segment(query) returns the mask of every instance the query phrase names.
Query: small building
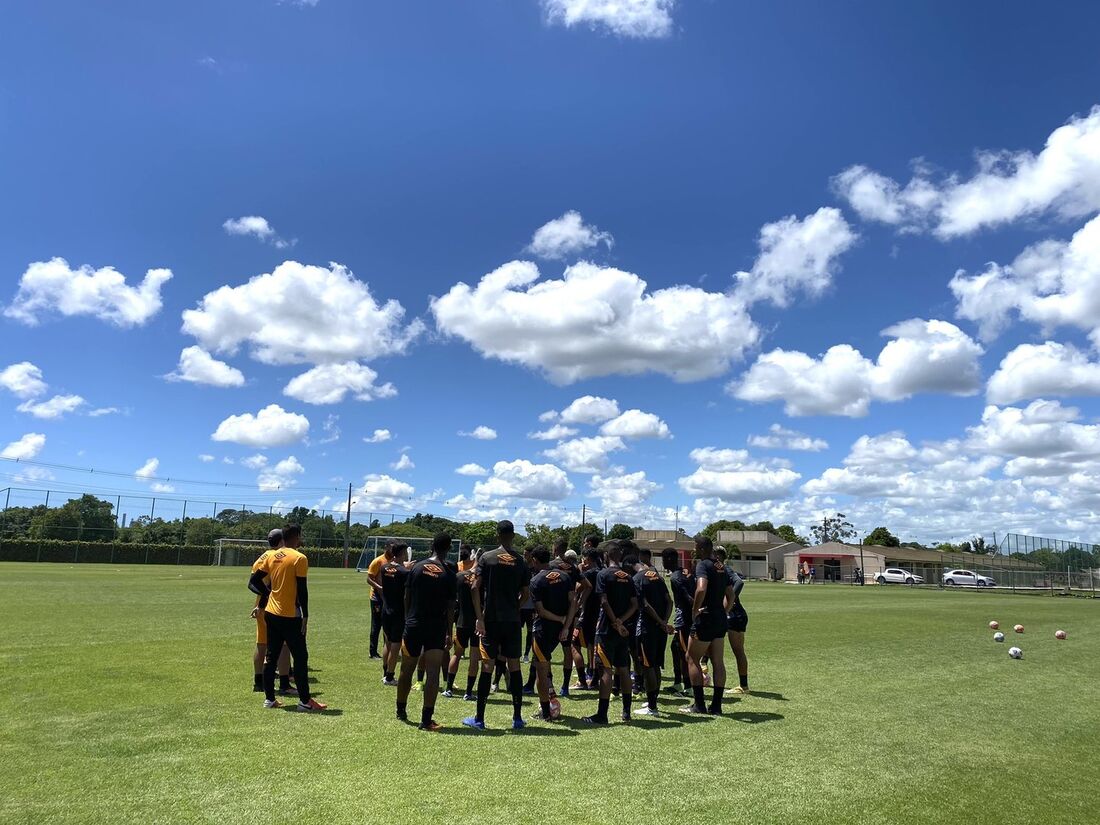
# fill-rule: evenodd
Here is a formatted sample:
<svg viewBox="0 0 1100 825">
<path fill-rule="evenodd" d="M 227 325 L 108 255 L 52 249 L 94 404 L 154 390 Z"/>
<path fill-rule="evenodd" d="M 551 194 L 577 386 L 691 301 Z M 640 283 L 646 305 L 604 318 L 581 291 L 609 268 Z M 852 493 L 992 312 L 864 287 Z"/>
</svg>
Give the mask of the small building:
<svg viewBox="0 0 1100 825">
<path fill-rule="evenodd" d="M 993 556 L 965 553 L 947 553 L 922 548 L 869 545 L 853 545 L 836 542 L 829 542 L 821 545 L 798 548 L 784 553 L 783 580 L 797 582 L 799 569 L 805 560 L 814 570 L 814 582 L 851 582 L 857 568 L 862 568 L 867 584 L 875 583 L 877 574 L 888 568 L 901 568 L 921 577 L 929 584 L 939 584 L 944 572 L 953 568 L 971 569 L 993 577 L 998 583 L 1006 585 L 1011 581 L 1023 586 L 1032 586 L 1036 574 L 1042 573 L 1042 568 L 1034 563 L 999 555 Z"/>
<path fill-rule="evenodd" d="M 716 544 L 726 548 L 729 564 L 745 578 L 778 580 L 784 575 L 785 553 L 800 549 L 804 546 L 797 542 L 789 542 L 777 535 L 764 531 L 747 531 L 727 530 L 718 532 Z"/>
<path fill-rule="evenodd" d="M 857 568 L 862 568 L 867 576 L 886 567 L 886 558 L 882 551 L 889 549 L 877 546 L 869 546 L 850 545 L 837 542 L 828 542 L 821 545 L 791 549 L 784 553 L 783 576 L 784 581 L 798 581 L 799 569 L 806 562 L 813 571 L 814 581 L 825 582 L 852 581 Z"/>
</svg>

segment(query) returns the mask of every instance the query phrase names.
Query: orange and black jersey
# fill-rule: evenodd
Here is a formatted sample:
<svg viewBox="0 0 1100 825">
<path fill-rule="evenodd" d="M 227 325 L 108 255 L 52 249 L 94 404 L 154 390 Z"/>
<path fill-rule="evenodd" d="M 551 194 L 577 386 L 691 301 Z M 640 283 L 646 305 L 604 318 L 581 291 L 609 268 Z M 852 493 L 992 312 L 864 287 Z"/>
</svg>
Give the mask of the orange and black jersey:
<svg viewBox="0 0 1100 825">
<path fill-rule="evenodd" d="M 703 598 L 702 609 L 709 616 L 725 615 L 724 600 L 725 592 L 730 580 L 724 566 L 720 563 L 713 559 L 702 559 L 697 563 L 695 572 L 696 580 L 703 579 L 707 580 L 707 587 Z"/>
<path fill-rule="evenodd" d="M 657 614 L 662 617 L 668 614 L 670 606 L 670 598 L 668 590 L 660 574 L 653 567 L 646 567 L 634 575 L 633 580 L 639 599 L 639 619 L 637 625 L 637 635 L 642 636 L 657 629 L 657 624 L 645 609 L 646 604 L 650 605 Z"/>
<path fill-rule="evenodd" d="M 670 579 L 675 608 L 673 624 L 674 628 L 679 629 L 691 626 L 693 618 L 693 605 L 696 588 L 696 580 L 693 572 L 677 569 L 671 575 Z"/>
<path fill-rule="evenodd" d="M 267 583 L 269 588 L 265 608 L 267 613 L 288 618 L 292 618 L 298 615 L 299 606 L 303 609 L 303 617 L 308 617 L 307 596 L 305 585 L 308 568 L 307 557 L 293 548 L 277 548 L 265 552 L 254 564 L 252 569 L 254 579 L 262 571 L 262 581 Z M 259 590 L 254 590 L 262 599 L 264 594 Z"/>
<path fill-rule="evenodd" d="M 638 599 L 631 574 L 620 567 L 615 566 L 600 570 L 596 580 L 596 595 L 606 597 L 608 606 L 616 618 L 624 622 L 625 626 L 630 629 L 637 618 L 636 613 L 631 612 L 631 601 Z M 597 635 L 604 635 L 616 632 L 605 610 L 601 608 L 596 631 Z"/>
<path fill-rule="evenodd" d="M 417 562 L 408 574 L 406 584 L 409 595 L 409 608 L 406 618 L 406 627 L 415 627 L 434 630 L 445 628 L 447 611 L 456 596 L 456 575 L 447 565 L 432 558 Z"/>
<path fill-rule="evenodd" d="M 545 609 L 554 614 L 566 617 L 569 609 L 569 602 L 574 586 L 572 579 L 562 570 L 545 569 L 536 574 L 530 585 L 531 599 L 536 603 L 541 603 Z M 537 635 L 545 629 L 560 631 L 563 623 L 547 621 L 536 611 L 533 626 L 534 631 Z"/>
<path fill-rule="evenodd" d="M 482 613 L 486 622 L 521 623 L 519 598 L 523 588 L 528 586 L 531 579 L 529 567 L 521 556 L 502 547 L 480 555 L 475 572 L 481 588 Z"/>
<path fill-rule="evenodd" d="M 550 561 L 548 569 L 553 570 L 566 574 L 575 586 L 581 579 L 581 572 L 579 566 L 573 564 L 561 558 L 555 558 Z"/>
<path fill-rule="evenodd" d="M 405 592 L 409 571 L 402 562 L 392 561 L 383 566 L 379 575 L 382 587 L 383 614 L 389 616 L 405 616 Z"/>
<path fill-rule="evenodd" d="M 596 591 L 597 579 L 601 568 L 591 567 L 581 572 L 582 578 L 588 582 L 590 586 L 587 597 L 582 605 L 580 605 L 578 624 L 586 628 L 594 627 L 600 612 L 600 599 Z"/>
<path fill-rule="evenodd" d="M 457 573 L 456 580 L 457 610 L 455 623 L 457 627 L 468 629 L 474 628 L 476 623 L 476 616 L 473 604 L 472 589 L 476 584 L 475 572 L 471 569 Z"/>
</svg>

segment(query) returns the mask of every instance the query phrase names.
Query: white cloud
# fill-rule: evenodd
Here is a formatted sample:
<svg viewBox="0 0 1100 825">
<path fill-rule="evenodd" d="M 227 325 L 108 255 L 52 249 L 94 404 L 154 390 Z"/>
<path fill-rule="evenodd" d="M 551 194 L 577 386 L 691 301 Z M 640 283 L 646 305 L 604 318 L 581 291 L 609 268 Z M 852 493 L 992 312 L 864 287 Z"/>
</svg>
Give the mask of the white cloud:
<svg viewBox="0 0 1100 825">
<path fill-rule="evenodd" d="M 156 475 L 159 467 L 159 459 L 154 457 L 149 459 L 138 469 L 133 472 L 136 478 L 143 479 L 148 479 Z"/>
<path fill-rule="evenodd" d="M 329 414 L 326 418 L 322 426 L 325 437 L 320 439 L 318 443 L 323 444 L 334 443 L 338 441 L 341 435 L 341 430 L 339 426 L 339 416 L 335 414 Z"/>
<path fill-rule="evenodd" d="M 150 485 L 150 489 L 154 492 L 161 493 L 171 493 L 175 492 L 175 487 L 170 484 L 162 482 L 155 482 Z"/>
<path fill-rule="evenodd" d="M 748 304 L 763 300 L 769 301 L 780 307 L 787 307 L 794 296 L 802 292 L 815 296 L 819 295 L 830 285 L 837 266 L 836 259 L 853 245 L 858 237 L 836 208 L 824 207 L 802 219 L 792 215 L 762 227 L 759 241 L 760 253 L 750 272 L 737 272 L 737 294 Z"/>
<path fill-rule="evenodd" d="M 759 331 L 746 312 L 743 300 L 732 294 L 707 292 L 690 286 L 677 286 L 646 293 L 647 284 L 635 274 L 582 261 L 568 267 L 560 280 L 543 280 L 535 263 L 514 260 L 483 277 L 475 288 L 461 282 L 430 304 L 439 331 L 465 340 L 482 355 L 542 371 L 555 383 L 566 384 L 587 378 L 616 374 L 661 373 L 680 381 L 694 381 L 720 374 L 758 340 Z"/>
<path fill-rule="evenodd" d="M 574 436 L 579 432 L 577 429 L 560 424 L 556 424 L 545 430 L 533 432 L 528 434 L 529 438 L 537 440 L 560 440 Z"/>
<path fill-rule="evenodd" d="M 787 466 L 775 463 L 770 465 L 753 461 L 745 450 L 707 448 L 693 449 L 689 457 L 699 465 L 693 473 L 679 479 L 680 488 L 689 494 L 706 497 L 714 497 L 726 502 L 748 503 L 785 498 L 790 492 L 790 488 L 801 476 Z"/>
<path fill-rule="evenodd" d="M 188 346 L 181 351 L 178 365 L 176 371 L 165 376 L 170 381 L 183 381 L 220 387 L 236 387 L 245 385 L 245 378 L 241 371 L 222 361 L 216 359 L 199 346 Z"/>
<path fill-rule="evenodd" d="M 604 28 L 619 36 L 642 39 L 667 37 L 671 34 L 673 27 L 672 13 L 676 0 L 541 0 L 547 22 L 569 28 L 580 25 L 586 25 L 591 28 Z"/>
<path fill-rule="evenodd" d="M 657 491 L 661 489 L 661 485 L 648 479 L 644 470 L 627 474 L 614 474 L 606 477 L 598 475 L 593 476 L 590 482 L 591 494 L 601 501 L 601 510 L 618 518 L 630 519 L 639 513 L 642 506 Z"/>
<path fill-rule="evenodd" d="M 229 416 L 220 423 L 211 437 L 216 441 L 227 441 L 261 449 L 288 445 L 300 440 L 306 436 L 310 426 L 307 418 L 303 415 L 287 412 L 274 403 L 260 410 L 256 415 L 249 413 Z"/>
<path fill-rule="evenodd" d="M 17 406 L 17 410 L 31 415 L 37 418 L 51 420 L 61 418 L 67 413 L 74 412 L 87 402 L 80 395 L 57 395 L 47 400 L 40 402 L 26 401 Z"/>
<path fill-rule="evenodd" d="M 391 468 L 396 471 L 410 470 L 415 468 L 415 464 L 406 453 L 402 453 L 398 461 L 392 464 L 391 463 Z"/>
<path fill-rule="evenodd" d="M 46 435 L 38 433 L 27 433 L 17 440 L 8 444 L 0 453 L 0 457 L 7 459 L 26 460 L 33 459 L 39 454 L 46 444 Z"/>
<path fill-rule="evenodd" d="M 7 390 L 19 398 L 28 399 L 37 397 L 45 393 L 48 387 L 43 378 L 41 369 L 30 362 L 25 361 L 13 364 L 0 371 L 0 386 Z"/>
<path fill-rule="evenodd" d="M 998 455 L 1039 459 L 1057 459 L 1072 463 L 1100 458 L 1100 424 L 1077 424 L 1081 411 L 1072 407 L 1063 407 L 1059 402 L 1038 399 L 1024 408 L 988 406 L 984 410 L 980 424 L 968 430 L 968 443 L 973 448 Z"/>
<path fill-rule="evenodd" d="M 815 438 L 799 432 L 785 428 L 778 424 L 771 424 L 768 435 L 751 435 L 748 439 L 748 446 L 762 449 L 800 451 L 817 452 L 828 448 L 828 444 L 824 439 Z"/>
<path fill-rule="evenodd" d="M 304 473 L 305 469 L 295 457 L 292 455 L 278 462 L 273 466 L 262 470 L 258 475 L 257 484 L 260 491 L 270 492 L 294 486 L 296 482 L 296 477 Z"/>
<path fill-rule="evenodd" d="M 372 474 L 367 476 L 364 483 L 357 496 L 353 498 L 353 507 L 360 509 L 368 508 L 376 511 L 388 509 L 402 509 L 409 506 L 409 501 L 415 494 L 415 488 L 411 485 L 393 478 L 387 475 Z"/>
<path fill-rule="evenodd" d="M 208 454 L 199 454 L 198 457 L 199 460 L 204 463 L 209 463 L 215 461 L 215 456 Z"/>
<path fill-rule="evenodd" d="M 1087 354 L 1070 345 L 1049 341 L 1039 345 L 1025 344 L 1018 346 L 1005 356 L 998 369 L 990 378 L 986 390 L 987 400 L 993 404 L 1008 404 L 1032 398 L 1057 396 L 1100 396 L 1100 363 L 1090 360 Z"/>
<path fill-rule="evenodd" d="M 1040 326 L 1045 333 L 1059 326 L 1070 326 L 1090 331 L 1094 345 L 1100 343 L 1100 252 L 1100 215 L 1077 231 L 1068 243 L 1049 240 L 1030 246 L 1009 266 L 990 263 L 984 272 L 970 277 L 960 269 L 948 283 L 957 300 L 956 316 L 977 322 L 982 338 L 989 340 L 1007 328 L 1013 313 Z"/>
<path fill-rule="evenodd" d="M 1100 210 L 1100 106 L 1096 106 L 1085 116 L 1073 118 L 1050 134 L 1043 149 L 1037 155 L 1029 151 L 982 151 L 977 154 L 978 172 L 967 180 L 951 174 L 938 184 L 931 181 L 922 168 L 904 188 L 896 182 L 862 166 L 850 167 L 834 179 L 835 187 L 864 218 L 912 228 L 930 224 L 943 239 L 970 234 L 980 229 L 1052 212 L 1063 218 L 1077 218 Z"/>
<path fill-rule="evenodd" d="M 468 463 L 456 468 L 455 473 L 464 476 L 472 476 L 479 477 L 488 475 L 489 471 L 481 465 L 474 463 Z"/>
<path fill-rule="evenodd" d="M 86 414 L 90 417 L 101 417 L 120 413 L 122 410 L 117 407 L 113 406 L 109 407 L 94 408 Z"/>
<path fill-rule="evenodd" d="M 492 476 L 484 481 L 476 482 L 474 489 L 475 499 L 482 500 L 498 498 L 509 499 L 520 498 L 547 501 L 560 501 L 568 497 L 574 489 L 563 470 L 551 464 L 535 464 L 522 458 L 511 462 L 501 461 L 495 463 L 492 469 Z"/>
<path fill-rule="evenodd" d="M 600 430 L 601 434 L 608 436 L 616 436 L 624 438 L 666 438 L 671 435 L 667 424 L 654 414 L 631 408 L 617 417 L 605 423 Z"/>
<path fill-rule="evenodd" d="M 265 218 L 258 216 L 245 216 L 238 218 L 226 220 L 223 224 L 223 228 L 229 235 L 244 236 L 251 236 L 263 242 L 269 243 L 279 249 L 284 249 L 296 244 L 296 239 L 286 240 L 279 235 Z"/>
<path fill-rule="evenodd" d="M 893 338 L 881 350 L 875 363 L 847 344 L 833 346 L 819 359 L 803 353 L 777 349 L 761 355 L 742 377 L 728 385 L 727 390 L 738 399 L 759 403 L 784 400 L 787 415 L 840 415 L 855 417 L 866 415 L 871 400 L 898 401 L 920 393 L 974 394 L 980 389 L 980 366 L 977 360 L 984 350 L 952 323 L 936 320 L 910 319 L 883 330 L 883 335 Z"/>
<path fill-rule="evenodd" d="M 280 365 L 307 363 L 322 364 L 374 359 L 385 355 L 402 354 L 424 329 L 420 320 L 404 323 L 405 310 L 395 299 L 379 305 L 364 282 L 357 280 L 348 269 L 336 263 L 327 268 L 286 261 L 269 273 L 258 275 L 239 287 L 223 286 L 203 296 L 197 308 L 184 311 L 182 332 L 194 336 L 208 352 L 235 354 L 242 344 L 249 344 L 251 357 L 265 364 Z"/>
<path fill-rule="evenodd" d="M 375 429 L 372 435 L 368 437 L 364 437 L 363 441 L 367 443 L 382 443 L 392 439 L 392 435 L 389 429 Z"/>
<path fill-rule="evenodd" d="M 390 383 L 376 385 L 377 373 L 369 367 L 352 361 L 344 363 L 323 364 L 294 377 L 283 390 L 283 394 L 314 405 L 340 403 L 350 391 L 356 400 L 364 401 L 391 398 L 397 395 L 397 389 Z"/>
<path fill-rule="evenodd" d="M 586 395 L 576 399 L 560 413 L 561 420 L 567 424 L 596 424 L 617 417 L 620 413 L 617 401 L 597 396 Z"/>
<path fill-rule="evenodd" d="M 468 432 L 462 431 L 457 432 L 459 436 L 468 437 L 478 440 L 492 440 L 496 439 L 498 435 L 495 429 L 482 425 L 478 425 L 474 430 Z"/>
<path fill-rule="evenodd" d="M 240 464 L 249 469 L 258 470 L 264 467 L 268 464 L 268 457 L 262 454 L 255 454 L 240 460 Z"/>
<path fill-rule="evenodd" d="M 559 413 L 555 410 L 549 410 L 539 414 L 538 420 L 543 423 L 554 421 L 558 418 Z"/>
<path fill-rule="evenodd" d="M 594 437 L 580 438 L 562 442 L 555 447 L 542 452 L 545 456 L 560 463 L 571 472 L 586 473 L 599 473 L 607 468 L 609 453 L 625 449 L 625 442 L 619 437 L 598 436 Z"/>
<path fill-rule="evenodd" d="M 27 325 L 37 325 L 43 316 L 56 312 L 65 317 L 88 315 L 123 328 L 143 325 L 162 309 L 161 288 L 173 276 L 169 269 L 151 269 L 137 287 L 127 285 L 125 277 L 110 266 L 95 270 L 88 265 L 73 270 L 63 258 L 55 257 L 49 261 L 32 263 L 22 275 L 17 293 L 11 305 L 4 309 L 4 315 Z"/>
<path fill-rule="evenodd" d="M 581 214 L 575 211 L 569 211 L 560 217 L 545 224 L 534 233 L 532 240 L 526 251 L 539 257 L 549 259 L 561 259 L 578 255 L 603 243 L 610 249 L 614 242 L 610 233 L 600 231 L 597 227 L 584 223 Z"/>
</svg>

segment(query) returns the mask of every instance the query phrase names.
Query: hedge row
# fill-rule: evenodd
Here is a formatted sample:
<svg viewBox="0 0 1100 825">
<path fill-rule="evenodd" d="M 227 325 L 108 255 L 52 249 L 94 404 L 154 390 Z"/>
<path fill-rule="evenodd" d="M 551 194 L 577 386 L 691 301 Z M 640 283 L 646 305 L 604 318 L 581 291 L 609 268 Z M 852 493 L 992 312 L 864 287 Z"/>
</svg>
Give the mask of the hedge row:
<svg viewBox="0 0 1100 825">
<path fill-rule="evenodd" d="M 208 546 L 116 543 L 69 541 L 64 540 L 0 539 L 0 561 L 59 562 L 70 563 L 151 564 L 211 565 L 215 562 L 216 548 Z M 343 548 L 302 548 L 312 567 L 343 567 Z M 224 562 L 236 566 L 250 566 L 263 549 L 257 546 L 228 548 Z M 348 563 L 354 566 L 360 552 L 353 548 Z"/>
</svg>

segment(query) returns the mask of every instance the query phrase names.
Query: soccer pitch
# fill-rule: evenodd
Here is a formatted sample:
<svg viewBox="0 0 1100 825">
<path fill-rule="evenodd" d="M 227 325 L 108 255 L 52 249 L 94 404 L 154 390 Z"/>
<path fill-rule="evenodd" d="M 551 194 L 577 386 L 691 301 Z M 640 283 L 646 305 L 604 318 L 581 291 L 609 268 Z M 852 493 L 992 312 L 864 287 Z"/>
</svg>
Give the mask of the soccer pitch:
<svg viewBox="0 0 1100 825">
<path fill-rule="evenodd" d="M 439 698 L 436 717 L 448 731 L 430 735 L 393 719 L 393 689 L 380 686 L 380 664 L 367 659 L 369 615 L 365 577 L 352 571 L 317 570 L 311 573 L 310 653 L 316 694 L 333 709 L 324 716 L 265 710 L 251 689 L 253 629 L 244 569 L 5 563 L 0 569 L 6 631 L 0 640 L 1 671 L 13 686 L 0 732 L 0 822 L 11 823 L 82 822 L 335 823 L 836 822 L 1078 823 L 1096 820 L 1097 738 L 1100 734 L 1100 605 L 1088 600 L 899 588 L 749 584 L 743 596 L 751 618 L 747 640 L 754 696 L 727 702 L 725 719 L 667 716 L 589 731 L 577 719 L 595 708 L 592 698 L 561 700 L 566 721 L 511 732 L 508 697 L 492 696 L 485 734 L 460 728 L 472 704 Z M 1006 644 L 994 644 L 986 624 L 996 618 L 1008 631 Z M 1025 649 L 1022 662 L 1007 657 L 1011 642 Z M 661 709 L 674 711 L 687 701 L 668 696 Z M 419 717 L 420 693 L 410 696 L 410 717 Z M 1053 639 L 1056 627 L 1069 631 L 1068 642 Z M 1027 626 L 1022 638 L 1010 631 L 1016 622 Z"/>
</svg>

